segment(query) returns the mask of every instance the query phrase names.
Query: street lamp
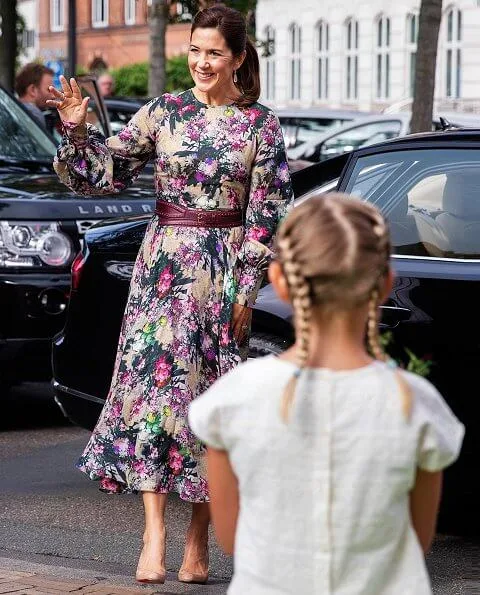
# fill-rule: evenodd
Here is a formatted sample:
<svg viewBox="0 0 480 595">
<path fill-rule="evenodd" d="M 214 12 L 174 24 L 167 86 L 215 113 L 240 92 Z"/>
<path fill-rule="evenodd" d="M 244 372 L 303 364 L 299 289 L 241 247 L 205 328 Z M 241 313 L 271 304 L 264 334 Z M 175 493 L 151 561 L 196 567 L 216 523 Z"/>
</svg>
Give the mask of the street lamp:
<svg viewBox="0 0 480 595">
<path fill-rule="evenodd" d="M 74 77 L 76 72 L 77 55 L 76 40 L 76 0 L 68 0 L 68 76 Z"/>
</svg>

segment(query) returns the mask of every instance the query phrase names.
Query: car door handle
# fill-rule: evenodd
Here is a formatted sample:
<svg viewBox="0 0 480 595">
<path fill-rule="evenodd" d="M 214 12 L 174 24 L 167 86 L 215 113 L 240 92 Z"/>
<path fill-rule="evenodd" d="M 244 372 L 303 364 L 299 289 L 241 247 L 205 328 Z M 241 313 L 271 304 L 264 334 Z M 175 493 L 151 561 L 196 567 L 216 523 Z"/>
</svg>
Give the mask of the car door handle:
<svg viewBox="0 0 480 595">
<path fill-rule="evenodd" d="M 388 327 L 392 328 L 396 327 L 400 323 L 409 320 L 412 314 L 411 310 L 407 308 L 398 307 L 392 306 L 381 306 L 381 324 Z"/>
</svg>

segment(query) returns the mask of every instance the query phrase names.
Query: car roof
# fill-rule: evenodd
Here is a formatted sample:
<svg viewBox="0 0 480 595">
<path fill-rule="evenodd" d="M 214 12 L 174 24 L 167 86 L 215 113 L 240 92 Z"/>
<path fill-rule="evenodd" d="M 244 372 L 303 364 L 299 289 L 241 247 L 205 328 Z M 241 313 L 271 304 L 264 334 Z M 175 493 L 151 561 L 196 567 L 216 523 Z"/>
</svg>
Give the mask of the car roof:
<svg viewBox="0 0 480 595">
<path fill-rule="evenodd" d="M 304 155 L 307 150 L 313 149 L 320 144 L 344 132 L 354 130 L 358 127 L 379 122 L 383 122 L 400 121 L 404 129 L 402 135 L 406 134 L 407 131 L 405 127 L 408 127 L 411 116 L 409 113 L 400 112 L 395 114 L 378 114 L 362 117 L 351 121 L 345 122 L 337 126 L 329 128 L 321 132 L 316 138 L 306 141 L 296 149 L 301 151 L 297 155 Z"/>
<path fill-rule="evenodd" d="M 479 128 L 480 126 L 480 114 L 461 112 L 454 112 L 441 110 L 437 110 L 434 115 L 434 120 L 438 119 L 441 117 L 445 118 L 449 122 L 461 126 Z"/>
<path fill-rule="evenodd" d="M 480 142 L 480 125 L 476 128 L 460 128 L 442 131 L 433 131 L 412 134 L 402 137 L 396 137 L 368 147 L 355 150 L 354 152 L 362 151 L 376 147 L 383 147 L 392 145 L 424 143 L 426 141 L 436 143 L 440 143 L 471 142 Z"/>
</svg>

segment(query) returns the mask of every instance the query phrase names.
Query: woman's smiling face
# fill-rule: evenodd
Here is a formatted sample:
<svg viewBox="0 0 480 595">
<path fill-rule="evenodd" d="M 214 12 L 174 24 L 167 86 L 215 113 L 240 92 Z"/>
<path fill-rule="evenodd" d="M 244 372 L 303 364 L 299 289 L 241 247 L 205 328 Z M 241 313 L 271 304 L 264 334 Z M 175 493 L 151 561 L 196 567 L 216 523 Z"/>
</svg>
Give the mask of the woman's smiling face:
<svg viewBox="0 0 480 595">
<path fill-rule="evenodd" d="M 219 97 L 223 95 L 227 96 L 236 90 L 233 81 L 233 73 L 242 63 L 244 57 L 234 57 L 224 38 L 217 28 L 196 28 L 191 37 L 188 59 L 188 63 L 191 75 L 197 89 L 209 96 Z"/>
</svg>

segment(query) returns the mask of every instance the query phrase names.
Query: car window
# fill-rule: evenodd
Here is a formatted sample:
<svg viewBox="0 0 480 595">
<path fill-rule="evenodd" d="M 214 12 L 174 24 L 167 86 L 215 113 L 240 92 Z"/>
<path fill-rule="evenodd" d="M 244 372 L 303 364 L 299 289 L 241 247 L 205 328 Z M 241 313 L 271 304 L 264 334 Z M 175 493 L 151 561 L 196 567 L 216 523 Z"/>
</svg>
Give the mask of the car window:
<svg viewBox="0 0 480 595">
<path fill-rule="evenodd" d="M 334 178 L 336 179 L 331 180 L 316 187 L 307 193 L 300 196 L 296 202 L 297 205 L 302 203 L 307 200 L 315 196 L 326 193 L 335 191 L 337 189 L 339 178 Z"/>
<path fill-rule="evenodd" d="M 137 110 L 133 111 L 124 111 L 120 109 L 116 108 L 111 108 L 107 106 L 107 109 L 113 134 L 117 134 L 120 130 L 126 126 L 130 120 Z"/>
<path fill-rule="evenodd" d="M 356 162 L 344 190 L 374 204 L 381 209 L 389 221 L 394 252 L 400 254 L 445 258 L 480 259 L 480 156 L 478 150 L 453 148 L 448 150 L 438 149 L 399 151 L 361 157 Z"/>
<path fill-rule="evenodd" d="M 350 120 L 349 118 L 317 117 L 291 117 L 279 116 L 279 120 L 281 125 L 285 141 L 286 149 L 294 148 L 306 142 L 313 140 L 326 130 L 333 127 L 338 126 Z"/>
<path fill-rule="evenodd" d="M 392 138 L 397 137 L 400 133 L 402 123 L 398 120 L 392 120 L 390 121 L 381 121 L 361 125 L 339 133 L 324 142 L 320 148 L 319 160 L 326 159 L 345 152 L 349 152 L 357 148 L 366 146 Z"/>
<path fill-rule="evenodd" d="M 56 151 L 56 146 L 49 137 L 35 121 L 25 113 L 24 109 L 19 106 L 16 101 L 0 88 L 0 157 L 12 159 L 43 160 L 51 161 Z"/>
</svg>

